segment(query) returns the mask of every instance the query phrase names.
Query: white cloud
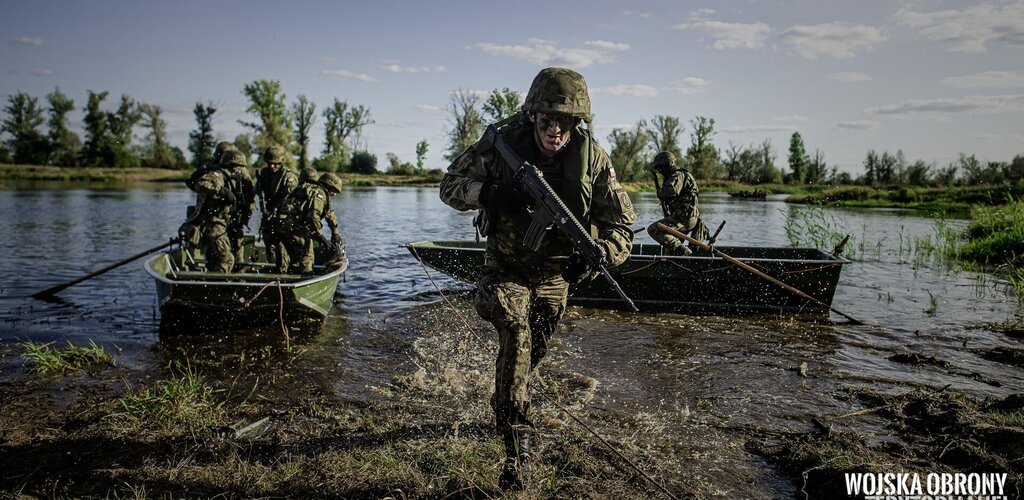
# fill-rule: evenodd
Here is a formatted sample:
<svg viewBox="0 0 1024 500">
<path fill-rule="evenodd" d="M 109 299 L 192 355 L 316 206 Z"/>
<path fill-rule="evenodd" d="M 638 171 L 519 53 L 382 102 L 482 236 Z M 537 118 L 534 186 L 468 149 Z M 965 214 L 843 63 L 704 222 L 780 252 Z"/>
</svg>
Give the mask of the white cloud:
<svg viewBox="0 0 1024 500">
<path fill-rule="evenodd" d="M 670 84 L 667 89 L 671 92 L 684 95 L 690 95 L 705 92 L 711 84 L 711 82 L 702 78 L 692 77 L 688 77 Z"/>
<path fill-rule="evenodd" d="M 793 53 L 807 59 L 815 59 L 819 56 L 827 56 L 835 58 L 852 58 L 857 52 L 870 50 L 886 39 L 879 29 L 871 26 L 834 22 L 810 26 L 794 26 L 784 31 L 780 36 L 783 42 L 790 45 Z"/>
<path fill-rule="evenodd" d="M 413 108 L 418 112 L 428 114 L 434 114 L 439 113 L 443 110 L 439 107 L 430 105 L 417 105 Z"/>
<path fill-rule="evenodd" d="M 921 12 L 905 9 L 900 10 L 894 17 L 897 24 L 915 30 L 928 39 L 949 44 L 947 50 L 970 53 L 985 53 L 989 42 L 1000 42 L 1019 47 L 1024 47 L 1024 3 L 1016 2 L 1002 4 L 995 2 L 969 6 L 961 10 L 952 9 L 932 12 Z"/>
<path fill-rule="evenodd" d="M 711 16 L 716 13 L 716 9 L 706 8 L 702 8 L 690 12 L 688 17 L 692 19 L 703 19 Z"/>
<path fill-rule="evenodd" d="M 754 49 L 764 47 L 766 40 L 772 29 L 766 24 L 761 22 L 747 24 L 741 23 L 727 23 L 715 21 L 698 21 L 690 23 L 674 24 L 673 29 L 689 31 L 715 39 L 712 46 L 716 49 Z"/>
<path fill-rule="evenodd" d="M 798 127 L 785 125 L 752 125 L 750 126 L 744 126 L 724 127 L 719 130 L 720 132 L 730 134 L 751 133 L 794 132 L 798 130 Z"/>
<path fill-rule="evenodd" d="M 346 70 L 323 70 L 321 74 L 340 81 L 360 81 L 372 83 L 379 82 L 379 80 L 363 73 L 357 73 Z"/>
<path fill-rule="evenodd" d="M 640 84 L 622 84 L 610 87 L 596 87 L 591 89 L 591 93 L 598 94 L 623 95 L 629 95 L 639 97 L 654 97 L 658 95 L 658 90 L 651 86 Z"/>
<path fill-rule="evenodd" d="M 614 44 L 617 48 L 613 51 L 606 48 L 591 46 L 587 48 L 572 48 L 560 47 L 549 41 L 538 39 L 527 40 L 530 45 L 502 45 L 490 43 L 477 43 L 475 47 L 489 54 L 525 60 L 539 65 L 550 66 L 563 66 L 573 68 L 586 68 L 596 63 L 603 64 L 616 61 L 615 52 L 628 49 L 628 44 Z M 612 42 L 601 42 L 607 44 Z"/>
<path fill-rule="evenodd" d="M 1024 134 L 1005 134 L 985 133 L 977 134 L 973 138 L 977 140 L 995 142 L 1019 142 L 1024 141 Z"/>
<path fill-rule="evenodd" d="M 916 118 L 941 116 L 949 114 L 966 114 L 981 113 L 988 114 L 1017 111 L 1024 109 L 1024 94 L 1017 94 L 1013 95 L 977 96 L 969 96 L 958 98 L 947 98 L 923 100 L 910 100 L 895 104 L 864 109 L 869 114 L 891 116 L 899 118 Z"/>
<path fill-rule="evenodd" d="M 29 73 L 34 76 L 45 77 L 52 76 L 56 73 L 52 70 L 43 68 L 30 69 Z"/>
<path fill-rule="evenodd" d="M 971 75 L 967 75 L 943 78 L 942 83 L 952 86 L 962 88 L 999 88 L 1024 87 L 1024 72 L 988 71 Z"/>
<path fill-rule="evenodd" d="M 788 123 L 805 122 L 810 119 L 806 117 L 801 115 L 788 115 L 784 116 L 780 116 L 773 119 L 773 121 L 784 123 Z"/>
<path fill-rule="evenodd" d="M 398 73 L 419 73 L 440 72 L 444 72 L 446 68 L 443 66 L 435 66 L 431 67 L 427 66 L 401 66 L 397 64 L 388 64 L 382 68 L 388 71 Z"/>
<path fill-rule="evenodd" d="M 631 46 L 625 43 L 619 43 L 601 40 L 586 41 L 584 45 L 598 49 L 616 51 L 625 51 L 630 50 Z"/>
<path fill-rule="evenodd" d="M 631 16 L 635 16 L 645 18 L 649 18 L 653 17 L 653 13 L 634 10 L 625 10 L 627 11 L 622 11 L 622 15 L 627 17 Z"/>
<path fill-rule="evenodd" d="M 835 72 L 837 73 L 832 73 L 826 76 L 827 80 L 851 83 L 868 81 L 872 81 L 872 77 L 864 73 L 858 72 Z"/>
<path fill-rule="evenodd" d="M 36 37 L 19 37 L 12 40 L 11 39 L 11 43 L 22 45 L 40 46 L 44 44 L 44 40 L 40 37 Z"/>
<path fill-rule="evenodd" d="M 879 128 L 880 124 L 879 122 L 871 120 L 852 120 L 837 123 L 838 128 L 864 130 L 875 129 Z"/>
</svg>

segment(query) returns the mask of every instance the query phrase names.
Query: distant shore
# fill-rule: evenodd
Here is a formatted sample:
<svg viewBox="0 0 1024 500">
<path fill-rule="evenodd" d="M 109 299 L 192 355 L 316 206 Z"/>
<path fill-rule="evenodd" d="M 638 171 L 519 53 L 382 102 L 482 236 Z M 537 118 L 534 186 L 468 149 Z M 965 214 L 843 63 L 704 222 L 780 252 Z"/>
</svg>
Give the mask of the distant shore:
<svg viewBox="0 0 1024 500">
<path fill-rule="evenodd" d="M 192 170 L 182 169 L 90 167 L 67 167 L 24 165 L 0 164 L 0 181 L 29 181 L 123 183 L 148 182 L 185 182 Z M 346 185 L 359 186 L 434 186 L 439 185 L 441 178 L 439 174 L 407 175 L 339 173 Z"/>
</svg>

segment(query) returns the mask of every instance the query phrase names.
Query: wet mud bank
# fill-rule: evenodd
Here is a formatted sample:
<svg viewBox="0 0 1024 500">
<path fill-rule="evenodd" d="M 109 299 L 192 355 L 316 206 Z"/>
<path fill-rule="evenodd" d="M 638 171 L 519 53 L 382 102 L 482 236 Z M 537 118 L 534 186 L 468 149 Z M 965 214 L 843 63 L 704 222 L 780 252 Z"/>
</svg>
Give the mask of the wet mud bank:
<svg viewBox="0 0 1024 500">
<path fill-rule="evenodd" d="M 266 497 L 502 497 L 497 481 L 503 453 L 487 402 L 493 387 L 493 357 L 497 347 L 491 327 L 475 316 L 468 292 L 447 294 L 452 305 L 425 296 L 423 303 L 389 315 L 348 310 L 321 330 L 295 332 L 286 346 L 278 329 L 224 337 L 165 335 L 134 362 L 53 377 L 30 373 L 17 345 L 3 345 L 0 361 L 0 471 L 0 490 L 9 495 L 91 497 Z M 967 366 L 980 361 L 1016 371 L 1013 345 L 908 349 L 906 343 L 882 349 L 872 341 L 871 356 L 862 355 L 863 338 L 828 323 L 806 323 L 788 318 L 729 318 L 623 314 L 571 308 L 534 385 L 534 420 L 539 430 L 542 461 L 526 498 L 660 497 L 665 495 L 621 458 L 619 452 L 679 498 L 831 498 L 845 494 L 844 472 L 1006 472 L 1008 496 L 1022 491 L 1024 411 L 1018 380 L 990 368 L 985 377 L 1005 381 L 999 387 L 973 379 Z M 568 416 L 563 408 L 582 420 L 614 448 L 615 452 Z M 892 370 L 903 370 L 907 383 L 898 381 Z M 857 367 L 844 364 L 851 355 Z"/>
</svg>

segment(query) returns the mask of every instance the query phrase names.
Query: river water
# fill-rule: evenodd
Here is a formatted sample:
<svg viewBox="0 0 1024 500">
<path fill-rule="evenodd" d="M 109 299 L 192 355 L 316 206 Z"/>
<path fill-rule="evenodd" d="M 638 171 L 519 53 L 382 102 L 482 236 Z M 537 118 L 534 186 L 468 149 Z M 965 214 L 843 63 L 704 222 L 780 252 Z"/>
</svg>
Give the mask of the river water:
<svg viewBox="0 0 1024 500">
<path fill-rule="evenodd" d="M 995 348 L 1019 349 L 1021 344 L 991 326 L 1015 318 L 1021 310 L 1003 282 L 993 275 L 953 269 L 928 252 L 928 241 L 937 241 L 934 219 L 898 210 L 815 209 L 789 205 L 773 195 L 767 201 L 735 200 L 719 192 L 702 196 L 702 211 L 711 229 L 727 220 L 718 242 L 723 245 L 789 246 L 787 227 L 815 226 L 853 235 L 833 307 L 867 323 L 857 327 L 832 314 L 831 321 L 640 314 L 570 308 L 544 369 L 553 379 L 578 381 L 581 411 L 611 427 L 626 425 L 635 430 L 635 440 L 672 445 L 680 472 L 741 496 L 784 496 L 797 488 L 741 446 L 753 436 L 808 429 L 810 417 L 841 414 L 854 408 L 844 390 L 861 387 L 890 392 L 950 386 L 974 395 L 1001 397 L 1024 390 L 1024 371 L 986 357 Z M 25 340 L 100 344 L 116 354 L 120 365 L 146 370 L 182 359 L 244 370 L 249 376 L 273 379 L 274 361 L 257 362 L 238 353 L 259 344 L 279 341 L 280 329 L 186 338 L 162 334 L 154 284 L 138 261 L 62 291 L 57 303 L 30 299 L 32 293 L 84 274 L 173 237 L 194 194 L 173 184 L 149 184 L 126 187 L 64 186 L 24 183 L 0 191 L 0 336 L 7 344 Z M 494 344 L 489 328 L 476 319 L 467 297 L 470 287 L 434 273 L 430 274 L 454 305 L 442 300 L 425 271 L 400 244 L 424 239 L 472 239 L 471 213 L 458 213 L 439 202 L 436 188 L 350 187 L 334 199 L 351 263 L 345 281 L 339 287 L 336 305 L 323 328 L 295 337 L 308 353 L 303 373 L 270 388 L 286 393 L 295 380 L 331 390 L 342 399 L 372 399 L 398 375 L 483 371 L 480 380 L 489 380 Z M 649 193 L 633 195 L 641 223 L 648 224 L 660 216 L 657 200 Z M 946 363 L 904 364 L 889 358 L 911 352 Z M 485 347 L 451 340 L 474 335 Z M 960 229 L 965 221 L 947 220 L 942 227 Z M 473 412 L 486 407 L 486 402 L 473 400 Z M 638 241 L 651 241 L 639 232 Z"/>
</svg>

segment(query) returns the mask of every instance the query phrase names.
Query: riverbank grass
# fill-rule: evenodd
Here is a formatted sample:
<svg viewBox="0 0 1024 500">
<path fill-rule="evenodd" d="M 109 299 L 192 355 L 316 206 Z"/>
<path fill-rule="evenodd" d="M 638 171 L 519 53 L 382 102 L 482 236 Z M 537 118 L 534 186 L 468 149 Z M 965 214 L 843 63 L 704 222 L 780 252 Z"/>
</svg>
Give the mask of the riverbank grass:
<svg viewBox="0 0 1024 500">
<path fill-rule="evenodd" d="M 191 368 L 182 368 L 179 377 L 157 381 L 149 387 L 130 393 L 119 400 L 118 409 L 110 416 L 127 424 L 128 429 L 146 427 L 153 424 L 160 429 L 181 429 L 196 430 L 220 422 L 224 415 L 223 403 L 215 401 L 213 388 Z"/>
<path fill-rule="evenodd" d="M 81 347 L 75 346 L 68 341 L 67 346 L 62 348 L 52 348 L 53 342 L 45 343 L 39 343 L 28 341 L 19 344 L 24 351 L 22 356 L 28 364 L 30 372 L 51 375 L 60 375 L 71 372 L 75 372 L 91 366 L 114 366 L 115 359 L 91 339 L 88 346 Z"/>
</svg>

